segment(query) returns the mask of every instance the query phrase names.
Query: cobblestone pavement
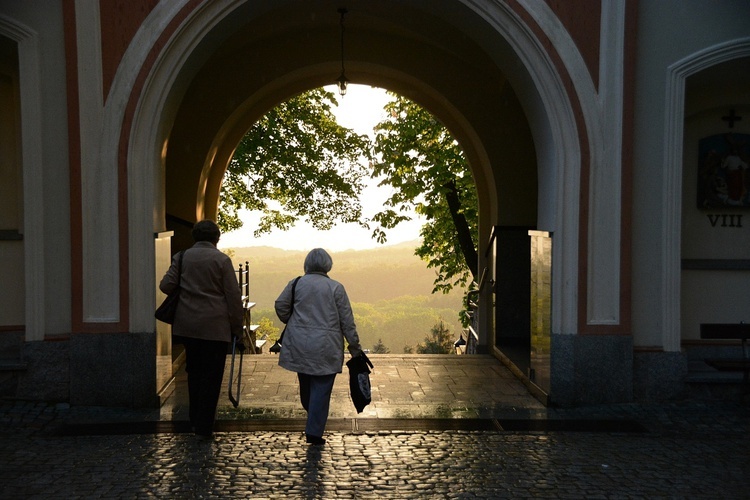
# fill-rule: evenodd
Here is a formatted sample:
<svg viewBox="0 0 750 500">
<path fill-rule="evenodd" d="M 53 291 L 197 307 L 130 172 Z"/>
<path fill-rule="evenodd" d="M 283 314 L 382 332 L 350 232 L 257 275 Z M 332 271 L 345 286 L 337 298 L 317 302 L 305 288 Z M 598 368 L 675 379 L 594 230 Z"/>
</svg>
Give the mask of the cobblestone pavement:
<svg viewBox="0 0 750 500">
<path fill-rule="evenodd" d="M 220 431 L 211 442 L 166 426 L 153 432 L 96 433 L 98 423 L 115 423 L 127 430 L 128 423 L 172 424 L 181 412 L 178 393 L 164 411 L 71 407 L 67 405 L 12 401 L 0 402 L 0 499 L 59 498 L 304 498 L 662 498 L 750 499 L 750 406 L 746 400 L 718 402 L 685 401 L 666 404 L 629 404 L 594 406 L 571 409 L 546 409 L 529 398 L 512 403 L 453 398 L 448 404 L 434 397 L 408 415 L 404 395 L 396 397 L 383 385 L 374 414 L 346 415 L 343 402 L 331 422 L 325 446 L 307 446 L 293 419 L 278 416 L 297 414 L 282 404 L 274 415 L 273 406 L 250 403 L 262 393 L 256 376 L 256 393 L 247 388 L 243 417 L 264 425 L 251 431 Z M 452 430 L 450 423 L 495 422 L 484 430 Z M 600 424 L 614 421 L 637 423 L 618 432 Z M 416 386 L 423 394 L 439 390 L 424 378 Z M 510 429 L 504 424 L 523 421 L 537 424 L 519 430 Z M 231 425 L 232 407 L 222 409 L 222 425 Z M 380 360 L 382 378 L 391 361 Z M 73 434 L 60 431 L 81 423 Z M 562 422 L 577 424 L 561 428 L 551 424 Z M 441 372 L 436 366 L 422 371 Z M 373 384 L 382 381 L 373 374 Z"/>
</svg>

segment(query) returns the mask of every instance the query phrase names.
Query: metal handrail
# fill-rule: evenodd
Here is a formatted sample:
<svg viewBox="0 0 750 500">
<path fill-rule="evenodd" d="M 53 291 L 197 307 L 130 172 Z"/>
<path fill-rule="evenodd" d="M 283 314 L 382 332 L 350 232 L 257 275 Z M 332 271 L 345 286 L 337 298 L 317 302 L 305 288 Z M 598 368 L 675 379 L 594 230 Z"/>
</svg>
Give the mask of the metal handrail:
<svg viewBox="0 0 750 500">
<path fill-rule="evenodd" d="M 238 282 L 242 299 L 243 309 L 243 331 L 244 341 L 248 350 L 249 354 L 260 354 L 255 344 L 256 340 L 255 333 L 255 327 L 257 326 L 252 324 L 252 315 L 251 310 L 256 304 L 250 301 L 249 288 L 249 263 L 247 260 L 244 265 L 240 263 L 236 272 L 238 276 Z"/>
<path fill-rule="evenodd" d="M 466 341 L 465 354 L 476 354 L 478 341 L 478 336 L 477 332 L 478 326 L 478 317 L 477 313 L 479 306 L 478 301 L 478 297 L 486 283 L 485 278 L 488 270 L 485 266 L 477 289 L 469 291 L 466 296 L 466 301 L 467 313 L 470 319 L 470 324 L 465 331 L 467 337 Z"/>
<path fill-rule="evenodd" d="M 489 269 L 486 265 L 483 269 L 478 283 L 476 289 L 467 292 L 466 297 L 466 301 L 467 313 L 470 318 L 470 324 L 466 331 L 467 336 L 465 354 L 476 354 L 479 340 L 478 332 L 478 314 L 479 304 L 478 297 L 487 285 L 494 286 L 494 280 L 488 277 L 489 273 Z M 485 257 L 487 257 L 497 236 L 497 226 L 493 226 L 491 234 L 485 250 Z"/>
<path fill-rule="evenodd" d="M 249 262 L 245 261 L 244 269 L 242 264 L 239 264 L 237 272 L 238 276 L 238 283 L 239 285 L 243 303 L 246 306 L 249 301 Z"/>
</svg>

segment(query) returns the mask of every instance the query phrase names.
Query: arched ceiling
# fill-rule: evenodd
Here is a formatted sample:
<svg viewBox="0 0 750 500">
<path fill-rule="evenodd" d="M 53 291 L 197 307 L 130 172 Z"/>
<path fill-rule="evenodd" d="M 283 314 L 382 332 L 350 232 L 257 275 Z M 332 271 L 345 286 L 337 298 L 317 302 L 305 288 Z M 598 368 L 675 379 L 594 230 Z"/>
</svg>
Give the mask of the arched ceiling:
<svg viewBox="0 0 750 500">
<path fill-rule="evenodd" d="M 333 83 L 340 73 L 340 35 L 338 7 L 345 6 L 345 73 L 351 82 L 387 88 L 416 101 L 442 120 L 463 146 L 472 167 L 480 195 L 480 210 L 495 222 L 534 226 L 536 214 L 536 169 L 534 149 L 525 116 L 502 67 L 515 68 L 518 64 L 506 42 L 460 2 L 349 1 L 343 4 L 322 0 L 249 2 L 229 13 L 194 49 L 178 76 L 185 93 L 172 98 L 179 103 L 166 157 L 167 192 L 166 197 L 167 212 L 187 220 L 215 213 L 221 178 L 235 146 L 253 122 L 274 105 L 301 91 Z"/>
</svg>

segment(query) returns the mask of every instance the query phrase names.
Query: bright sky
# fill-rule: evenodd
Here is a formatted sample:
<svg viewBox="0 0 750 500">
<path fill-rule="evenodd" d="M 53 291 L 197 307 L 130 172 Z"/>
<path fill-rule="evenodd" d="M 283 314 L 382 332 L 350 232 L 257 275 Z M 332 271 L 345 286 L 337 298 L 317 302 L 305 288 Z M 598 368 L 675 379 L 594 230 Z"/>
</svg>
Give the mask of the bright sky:
<svg viewBox="0 0 750 500">
<path fill-rule="evenodd" d="M 262 246 L 269 246 L 289 250 L 308 250 L 318 247 L 333 251 L 340 251 L 352 249 L 359 250 L 381 246 L 371 238 L 371 230 L 364 229 L 354 224 L 341 224 L 328 231 L 319 231 L 301 221 L 288 231 L 276 230 L 259 238 L 254 238 L 253 234 L 260 216 L 252 212 L 246 211 L 240 213 L 244 224 L 240 230 L 223 234 L 219 243 L 219 248 Z M 373 128 L 384 116 L 383 108 L 388 100 L 385 90 L 361 85 L 349 85 L 345 97 L 338 97 L 339 105 L 334 111 L 338 123 L 359 133 L 371 135 Z M 387 231 L 388 239 L 387 244 L 394 244 L 418 239 L 423 220 L 416 218 L 412 221 L 401 223 L 396 229 Z M 382 208 L 382 204 L 389 194 L 388 189 L 371 186 L 364 191 L 362 199 L 364 217 L 370 217 Z M 337 93 L 337 88 L 332 86 L 325 89 Z"/>
</svg>

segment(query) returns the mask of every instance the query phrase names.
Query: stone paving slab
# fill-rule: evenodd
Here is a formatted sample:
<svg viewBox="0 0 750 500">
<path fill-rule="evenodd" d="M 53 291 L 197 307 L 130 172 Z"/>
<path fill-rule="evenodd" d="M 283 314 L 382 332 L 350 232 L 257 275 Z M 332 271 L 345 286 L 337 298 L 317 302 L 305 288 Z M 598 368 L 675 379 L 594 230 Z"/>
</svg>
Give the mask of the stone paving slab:
<svg viewBox="0 0 750 500">
<path fill-rule="evenodd" d="M 466 356 L 446 355 L 369 355 L 375 367 L 371 374 L 372 402 L 362 414 L 357 415 L 349 396 L 347 368 L 335 380 L 331 404 L 331 417 L 388 418 L 422 418 L 431 416 L 461 418 L 487 416 L 488 409 L 543 409 L 543 405 L 531 395 L 523 384 L 494 357 L 487 355 Z M 278 366 L 278 357 L 273 354 L 244 357 L 240 408 L 234 412 L 271 415 L 279 408 L 282 416 L 289 416 L 290 405 L 298 404 L 299 398 L 296 374 Z M 164 418 L 182 417 L 186 403 L 185 376 L 177 375 L 175 394 L 163 406 Z M 233 408 L 228 406 L 223 395 L 220 418 L 232 418 Z M 223 386 L 228 388 L 230 359 L 229 357 Z M 301 408 L 294 416 L 303 415 Z"/>
</svg>

